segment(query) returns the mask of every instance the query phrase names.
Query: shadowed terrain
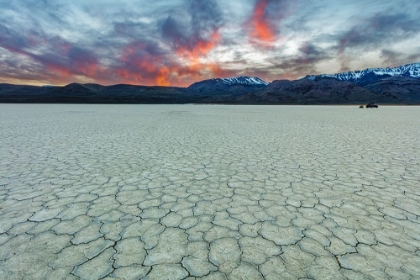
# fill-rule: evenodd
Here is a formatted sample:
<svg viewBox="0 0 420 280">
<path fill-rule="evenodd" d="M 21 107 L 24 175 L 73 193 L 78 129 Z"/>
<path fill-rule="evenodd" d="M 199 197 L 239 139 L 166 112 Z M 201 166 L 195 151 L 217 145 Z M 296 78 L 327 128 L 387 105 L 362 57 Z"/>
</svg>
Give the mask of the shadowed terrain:
<svg viewBox="0 0 420 280">
<path fill-rule="evenodd" d="M 20 85 L 0 84 L 0 102 L 7 103 L 83 103 L 168 104 L 202 103 L 241 104 L 353 104 L 375 102 L 385 104 L 420 104 L 420 79 L 411 77 L 380 75 L 375 77 L 370 77 L 369 83 L 365 78 L 360 84 L 329 77 L 316 76 L 312 79 L 306 78 L 292 81 L 288 80 L 278 80 L 265 84 L 253 84 L 229 83 L 223 82 L 223 79 L 212 79 L 195 83 L 187 88 L 154 86 L 140 86 L 120 84 L 121 85 L 104 86 L 97 84 L 81 84 L 73 83 L 62 87 L 50 86 L 41 87 Z"/>
</svg>

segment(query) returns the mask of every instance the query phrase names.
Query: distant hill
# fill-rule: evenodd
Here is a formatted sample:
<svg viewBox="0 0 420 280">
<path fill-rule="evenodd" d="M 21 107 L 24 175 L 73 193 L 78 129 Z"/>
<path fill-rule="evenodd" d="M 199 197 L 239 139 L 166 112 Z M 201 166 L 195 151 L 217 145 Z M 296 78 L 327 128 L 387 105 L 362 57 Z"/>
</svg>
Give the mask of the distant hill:
<svg viewBox="0 0 420 280">
<path fill-rule="evenodd" d="M 21 85 L 0 84 L 0 102 L 7 103 L 109 103 L 148 104 L 218 103 L 225 104 L 361 104 L 372 102 L 387 104 L 420 104 L 420 63 L 414 63 L 392 68 L 370 68 L 360 71 L 346 72 L 334 74 L 310 75 L 298 80 L 278 80 L 268 83 L 256 77 L 243 76 L 230 78 L 217 78 L 196 82 L 187 88 L 151 86 L 139 86 L 122 84 L 109 86 L 104 86 L 97 84 L 83 84 L 73 83 L 62 87 L 52 86 L 45 86 L 41 87 Z"/>
<path fill-rule="evenodd" d="M 41 87 L 27 86 L 4 84 L 0 84 L 0 102 L 7 103 L 100 103 L 155 103 L 186 103 L 196 101 L 190 92 L 184 88 L 151 86 L 153 87 L 128 85 L 123 84 L 119 85 L 105 86 L 94 84 L 81 84 L 73 83 L 62 87 Z"/>
</svg>

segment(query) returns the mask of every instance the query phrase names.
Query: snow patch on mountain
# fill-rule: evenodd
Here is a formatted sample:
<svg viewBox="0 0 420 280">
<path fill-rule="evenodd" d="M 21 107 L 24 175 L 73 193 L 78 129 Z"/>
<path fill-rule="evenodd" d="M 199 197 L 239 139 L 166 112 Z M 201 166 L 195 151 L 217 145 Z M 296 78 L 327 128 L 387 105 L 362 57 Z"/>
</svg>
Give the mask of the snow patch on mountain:
<svg viewBox="0 0 420 280">
<path fill-rule="evenodd" d="M 239 84 L 246 85 L 268 85 L 269 83 L 264 81 L 261 79 L 257 77 L 241 76 L 237 77 L 227 78 L 217 78 L 212 80 L 221 80 L 224 84 L 231 85 Z"/>
</svg>

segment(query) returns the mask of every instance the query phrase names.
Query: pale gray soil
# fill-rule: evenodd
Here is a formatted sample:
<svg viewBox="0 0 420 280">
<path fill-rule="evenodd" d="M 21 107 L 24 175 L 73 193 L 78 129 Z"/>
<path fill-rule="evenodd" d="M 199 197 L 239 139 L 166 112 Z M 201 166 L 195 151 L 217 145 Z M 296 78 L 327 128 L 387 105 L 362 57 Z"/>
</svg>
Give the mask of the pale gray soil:
<svg viewBox="0 0 420 280">
<path fill-rule="evenodd" d="M 420 279 L 420 107 L 381 107 L 377 109 L 360 109 L 355 106 L 231 106 L 189 105 L 30 105 L 0 104 L 0 279 L 92 279 L 109 278 L 132 279 L 297 279 Z"/>
</svg>

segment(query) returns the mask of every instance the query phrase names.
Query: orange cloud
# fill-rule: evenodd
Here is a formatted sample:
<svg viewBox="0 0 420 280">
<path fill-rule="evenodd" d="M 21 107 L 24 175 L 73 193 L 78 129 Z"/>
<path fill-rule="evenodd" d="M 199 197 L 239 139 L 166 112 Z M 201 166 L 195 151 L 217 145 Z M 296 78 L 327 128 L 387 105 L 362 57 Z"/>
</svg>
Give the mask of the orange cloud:
<svg viewBox="0 0 420 280">
<path fill-rule="evenodd" d="M 220 36 L 218 30 L 214 30 L 211 34 L 208 39 L 198 38 L 190 38 L 189 43 L 174 45 L 174 53 L 160 52 L 144 43 L 140 42 L 134 42 L 121 50 L 120 60 L 122 64 L 115 72 L 116 76 L 121 78 L 126 83 L 131 83 L 147 85 L 171 86 L 187 86 L 198 80 L 215 76 L 213 75 L 224 76 L 228 73 L 215 63 L 210 63 L 202 61 L 220 42 Z"/>
<path fill-rule="evenodd" d="M 274 26 L 270 20 L 267 16 L 266 12 L 268 4 L 268 0 L 257 0 L 253 13 L 250 20 L 248 24 L 249 32 L 248 36 L 256 40 L 261 43 L 273 43 L 276 39 L 276 34 Z"/>
<path fill-rule="evenodd" d="M 167 67 L 163 67 L 159 69 L 157 73 L 156 82 L 158 86 L 168 86 L 171 84 L 169 80 L 170 69 L 166 68 Z"/>
<path fill-rule="evenodd" d="M 205 40 L 200 38 L 193 44 L 192 48 L 188 46 L 176 46 L 175 52 L 178 56 L 184 59 L 181 66 L 171 69 L 171 72 L 176 74 L 178 77 L 185 78 L 193 82 L 197 80 L 202 79 L 207 76 L 213 76 L 222 73 L 223 71 L 221 67 L 214 63 L 202 62 L 201 59 L 206 57 L 220 42 L 220 35 L 218 30 L 214 30 L 209 39 Z"/>
<path fill-rule="evenodd" d="M 207 55 L 211 50 L 217 46 L 220 40 L 220 36 L 218 30 L 214 30 L 210 37 L 208 41 L 200 38 L 195 40 L 190 40 L 194 42 L 188 45 L 179 45 L 175 47 L 175 51 L 177 55 L 187 59 L 193 62 L 197 62 L 201 57 Z"/>
<path fill-rule="evenodd" d="M 169 74 L 170 70 L 165 66 L 165 61 L 163 55 L 156 53 L 151 53 L 147 51 L 147 46 L 141 42 L 134 42 L 121 50 L 120 61 L 124 64 L 115 71 L 116 76 L 122 78 L 123 82 L 133 84 L 155 85 L 164 86 L 170 85 L 169 78 Z"/>
</svg>

